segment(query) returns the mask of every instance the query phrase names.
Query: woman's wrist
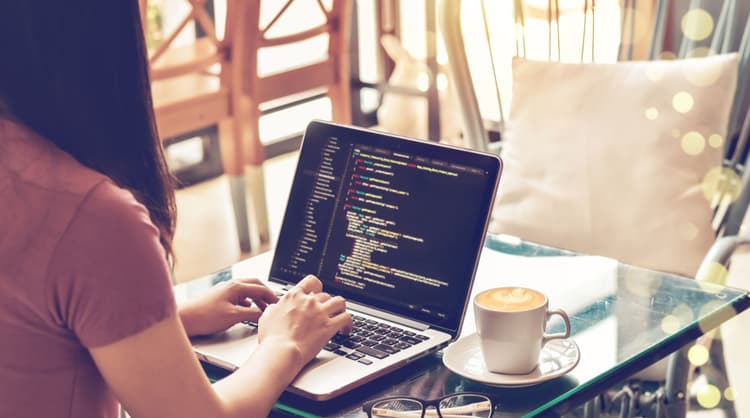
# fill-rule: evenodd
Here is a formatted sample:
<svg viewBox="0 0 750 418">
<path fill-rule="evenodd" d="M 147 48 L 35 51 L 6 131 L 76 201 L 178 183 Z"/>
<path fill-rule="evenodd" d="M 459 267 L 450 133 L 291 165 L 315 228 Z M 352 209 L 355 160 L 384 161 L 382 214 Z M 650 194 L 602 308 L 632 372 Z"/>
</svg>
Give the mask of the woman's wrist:
<svg viewBox="0 0 750 418">
<path fill-rule="evenodd" d="M 189 303 L 178 305 L 178 315 L 188 337 L 192 337 L 197 335 L 195 330 L 196 314 L 195 309 Z"/>
<path fill-rule="evenodd" d="M 295 373 L 302 368 L 305 364 L 302 351 L 298 345 L 290 339 L 279 336 L 271 336 L 263 339 L 260 343 L 260 347 L 267 347 L 272 350 L 285 360 L 284 363 L 293 367 Z"/>
</svg>

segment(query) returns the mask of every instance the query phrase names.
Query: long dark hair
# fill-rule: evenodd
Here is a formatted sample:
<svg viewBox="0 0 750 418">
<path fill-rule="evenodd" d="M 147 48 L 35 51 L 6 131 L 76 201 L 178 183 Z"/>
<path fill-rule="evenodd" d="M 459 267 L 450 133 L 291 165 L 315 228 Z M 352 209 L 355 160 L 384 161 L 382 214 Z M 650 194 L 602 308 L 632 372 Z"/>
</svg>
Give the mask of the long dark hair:
<svg viewBox="0 0 750 418">
<path fill-rule="evenodd" d="M 148 210 L 152 221 L 161 232 L 161 243 L 170 262 L 174 259 L 171 246 L 175 222 L 174 190 L 154 122 L 144 40 L 137 0 L 104 1 L 100 0 L 19 0 L 2 2 L 0 10 L 0 101 L 12 117 L 71 155 L 83 164 L 108 176 L 119 186 L 130 190 Z"/>
</svg>

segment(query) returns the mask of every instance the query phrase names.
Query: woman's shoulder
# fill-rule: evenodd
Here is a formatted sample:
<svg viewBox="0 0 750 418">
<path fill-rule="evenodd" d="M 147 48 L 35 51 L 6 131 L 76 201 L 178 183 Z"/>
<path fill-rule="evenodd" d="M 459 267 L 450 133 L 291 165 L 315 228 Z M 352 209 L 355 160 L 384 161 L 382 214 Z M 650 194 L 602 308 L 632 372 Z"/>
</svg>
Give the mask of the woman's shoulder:
<svg viewBox="0 0 750 418">
<path fill-rule="evenodd" d="M 0 117 L 0 198 L 6 197 L 7 206 L 0 213 L 7 212 L 13 215 L 5 218 L 17 218 L 20 224 L 27 216 L 44 221 L 35 223 L 42 231 L 35 231 L 50 237 L 50 242 L 65 234 L 74 233 L 78 230 L 120 231 L 137 232 L 141 237 L 158 236 L 158 231 L 151 222 L 146 208 L 138 202 L 130 191 L 119 187 L 107 176 L 82 164 L 61 149 L 20 124 Z"/>
<path fill-rule="evenodd" d="M 137 200 L 131 192 L 118 186 L 106 177 L 92 188 L 79 205 L 77 218 L 88 219 L 87 223 L 92 223 L 100 227 L 114 228 L 117 226 L 127 228 L 132 228 L 136 227 L 149 235 L 154 234 L 158 235 L 158 230 L 151 222 L 148 210 Z"/>
<path fill-rule="evenodd" d="M 0 117 L 0 171 L 8 178 L 12 178 L 17 185 L 41 191 L 66 195 L 85 195 L 98 184 L 107 179 L 105 175 L 84 165 L 49 141 L 43 138 L 37 133 L 17 122 Z"/>
</svg>

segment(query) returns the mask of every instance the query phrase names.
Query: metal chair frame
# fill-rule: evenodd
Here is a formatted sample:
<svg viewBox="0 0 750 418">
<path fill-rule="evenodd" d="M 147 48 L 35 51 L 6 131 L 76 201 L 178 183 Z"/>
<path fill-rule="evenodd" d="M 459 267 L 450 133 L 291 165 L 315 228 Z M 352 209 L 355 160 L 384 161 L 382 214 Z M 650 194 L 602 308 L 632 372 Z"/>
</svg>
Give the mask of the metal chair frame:
<svg viewBox="0 0 750 418">
<path fill-rule="evenodd" d="M 717 236 L 726 236 L 717 240 L 703 261 L 697 277 L 701 278 L 709 267 L 717 263 L 727 267 L 730 256 L 736 247 L 750 242 L 750 238 L 737 236 L 750 201 L 750 170 L 744 170 L 748 163 L 748 140 L 750 136 L 750 115 L 746 101 L 750 101 L 746 91 L 750 57 L 750 19 L 747 19 L 738 52 L 740 56 L 738 86 L 732 113 L 729 122 L 724 166 L 741 177 L 739 194 L 730 180 L 726 178 L 711 205 L 715 213 Z M 688 407 L 687 385 L 692 370 L 687 354 L 690 347 L 686 346 L 670 357 L 666 383 L 653 389 L 638 381 L 628 382 L 623 387 L 600 395 L 583 407 L 583 417 L 618 416 L 685 417 Z M 484 151 L 497 152 L 502 144 L 491 143 L 482 118 L 472 82 L 463 39 L 460 16 L 461 0 L 440 0 L 438 11 L 439 28 L 443 36 L 458 100 L 462 110 L 461 115 L 465 144 L 471 148 Z M 732 42 L 738 28 L 737 17 L 738 0 L 724 0 L 710 43 L 710 50 L 717 53 L 731 52 Z M 658 59 L 666 39 L 670 6 L 674 0 L 656 0 L 653 31 L 648 55 L 649 59 Z M 621 26 L 630 25 L 628 43 L 621 37 L 618 59 L 632 59 L 636 0 L 624 0 Z M 514 0 L 514 19 L 516 27 L 516 53 L 526 55 L 525 22 L 522 0 Z M 552 21 L 559 23 L 559 3 L 554 1 L 555 16 L 553 20 L 553 1 L 548 0 L 548 21 L 549 25 L 548 56 L 552 59 Z M 680 45 L 678 58 L 685 58 L 697 43 L 685 37 Z M 591 9 L 592 29 L 594 26 L 596 0 L 584 0 L 584 17 Z M 712 344 L 712 357 L 719 359 L 719 368 L 723 367 L 723 355 L 719 344 Z M 488 26 L 482 0 L 482 7 L 485 29 L 491 59 L 493 59 Z M 499 89 L 495 76 L 496 94 L 500 111 L 500 128 L 504 125 Z M 581 63 L 587 39 L 586 23 L 584 23 L 581 53 Z M 706 0 L 691 0 L 690 8 L 700 7 Z M 592 56 L 594 62 L 594 39 L 593 30 L 590 37 Z"/>
</svg>

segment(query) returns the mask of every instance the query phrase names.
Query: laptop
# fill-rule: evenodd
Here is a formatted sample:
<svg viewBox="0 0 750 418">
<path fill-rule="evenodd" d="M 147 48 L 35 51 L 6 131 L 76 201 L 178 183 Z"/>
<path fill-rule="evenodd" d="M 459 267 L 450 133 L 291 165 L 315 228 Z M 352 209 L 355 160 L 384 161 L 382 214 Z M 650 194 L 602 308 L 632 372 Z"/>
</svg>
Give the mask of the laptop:
<svg viewBox="0 0 750 418">
<path fill-rule="evenodd" d="M 346 298 L 348 311 L 352 314 L 355 328 L 350 336 L 336 335 L 314 359 L 304 367 L 287 390 L 307 398 L 320 401 L 330 399 L 444 347 L 457 338 L 460 332 L 502 167 L 501 159 L 494 155 L 347 126 L 314 120 L 307 127 L 267 283 L 275 291 L 283 293 L 309 274 L 315 274 L 323 283 L 324 291 Z M 223 333 L 192 340 L 193 348 L 201 360 L 228 370 L 234 370 L 244 363 L 257 344 L 257 329 L 251 324 L 238 324 Z"/>
</svg>

